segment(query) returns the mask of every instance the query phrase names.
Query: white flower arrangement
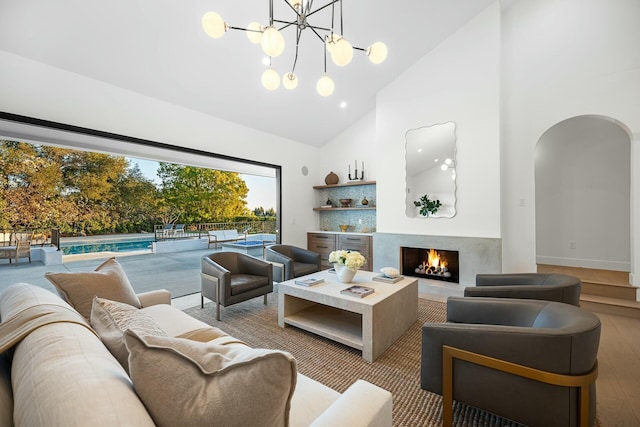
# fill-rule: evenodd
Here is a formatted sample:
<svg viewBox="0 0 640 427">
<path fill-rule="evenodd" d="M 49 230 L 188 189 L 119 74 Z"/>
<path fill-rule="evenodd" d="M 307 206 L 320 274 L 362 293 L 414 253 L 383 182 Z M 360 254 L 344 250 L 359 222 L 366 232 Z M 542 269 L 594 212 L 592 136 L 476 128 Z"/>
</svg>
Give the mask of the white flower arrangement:
<svg viewBox="0 0 640 427">
<path fill-rule="evenodd" d="M 366 258 L 357 251 L 341 250 L 330 252 L 329 259 L 329 263 L 337 263 L 343 265 L 352 270 L 356 270 L 363 266 L 366 262 Z"/>
</svg>

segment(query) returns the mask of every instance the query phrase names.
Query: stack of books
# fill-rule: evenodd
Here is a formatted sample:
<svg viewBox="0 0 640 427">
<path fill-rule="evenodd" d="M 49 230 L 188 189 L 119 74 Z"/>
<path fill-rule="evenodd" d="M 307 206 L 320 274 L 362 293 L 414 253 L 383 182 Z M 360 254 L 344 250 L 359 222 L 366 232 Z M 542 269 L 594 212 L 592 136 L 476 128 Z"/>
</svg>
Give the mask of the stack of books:
<svg viewBox="0 0 640 427">
<path fill-rule="evenodd" d="M 296 279 L 295 278 L 294 283 L 298 285 L 308 287 L 316 285 L 325 281 L 321 278 L 306 278 L 304 279 Z"/>
<path fill-rule="evenodd" d="M 377 281 L 388 283 L 396 283 L 404 279 L 404 276 L 389 277 L 383 274 L 373 276 L 372 280 Z"/>
<path fill-rule="evenodd" d="M 357 285 L 355 285 L 348 288 L 341 290 L 341 294 L 355 297 L 362 298 L 375 292 L 373 288 Z"/>
</svg>

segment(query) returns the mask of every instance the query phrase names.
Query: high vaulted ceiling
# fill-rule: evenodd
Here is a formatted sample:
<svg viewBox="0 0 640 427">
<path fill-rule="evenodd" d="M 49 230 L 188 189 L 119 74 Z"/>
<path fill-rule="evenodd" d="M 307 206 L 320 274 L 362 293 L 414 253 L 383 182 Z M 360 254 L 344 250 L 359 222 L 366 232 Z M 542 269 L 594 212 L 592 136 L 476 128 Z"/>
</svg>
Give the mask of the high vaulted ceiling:
<svg viewBox="0 0 640 427">
<path fill-rule="evenodd" d="M 383 41 L 390 51 L 386 61 L 379 65 L 371 64 L 363 52 L 356 51 L 352 62 L 344 67 L 337 67 L 327 58 L 327 71 L 336 84 L 334 94 L 326 98 L 316 94 L 315 85 L 323 70 L 323 44 L 308 28 L 302 34 L 296 72 L 300 81 L 297 89 L 290 91 L 283 88 L 270 92 L 261 86 L 261 76 L 265 68 L 261 48 L 248 42 L 245 32 L 230 30 L 220 39 L 211 39 L 202 31 L 201 18 L 208 11 L 216 11 L 231 25 L 245 28 L 250 21 L 268 23 L 269 0 L 182 0 L 114 0 L 107 2 L 84 0 L 0 0 L 0 49 L 15 54 L 154 98 L 314 146 L 322 146 L 374 107 L 376 93 L 419 59 L 490 4 L 494 0 L 421 0 L 391 1 L 343 0 L 344 35 L 355 46 L 366 48 L 375 41 Z M 273 66 L 281 75 L 291 69 L 295 47 L 295 29 L 283 29 L 286 45 L 283 55 L 273 59 Z M 273 0 L 276 19 L 293 20 L 294 15 L 283 0 Z M 313 26 L 330 26 L 330 7 L 309 19 Z M 327 0 L 314 0 L 314 8 L 326 4 Z"/>
</svg>

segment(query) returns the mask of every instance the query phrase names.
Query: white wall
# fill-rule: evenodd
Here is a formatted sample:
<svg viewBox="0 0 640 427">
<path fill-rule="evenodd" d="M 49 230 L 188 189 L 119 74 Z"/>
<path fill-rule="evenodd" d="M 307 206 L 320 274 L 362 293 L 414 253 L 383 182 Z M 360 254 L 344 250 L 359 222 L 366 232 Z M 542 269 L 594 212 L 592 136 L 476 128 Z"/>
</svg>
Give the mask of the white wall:
<svg viewBox="0 0 640 427">
<path fill-rule="evenodd" d="M 536 251 L 538 264 L 545 264 L 624 271 L 630 270 L 630 142 L 628 133 L 615 123 L 600 117 L 584 116 L 566 120 L 554 126 L 542 136 L 536 147 L 535 174 L 536 236 Z"/>
<path fill-rule="evenodd" d="M 630 130 L 632 141 L 632 259 L 632 270 L 638 271 L 634 255 L 640 242 L 640 202 L 637 196 L 640 185 L 640 156 L 634 145 L 640 142 L 640 52 L 637 45 L 640 38 L 640 2 L 636 0 L 539 0 L 515 2 L 502 16 L 502 112 L 501 119 L 503 272 L 536 271 L 534 160 L 535 146 L 542 135 L 554 125 L 568 118 L 585 115 L 599 115 L 617 120 Z"/>
<path fill-rule="evenodd" d="M 370 115 L 341 135 L 323 148 L 323 163 L 335 169 L 340 164 L 335 156 L 336 148 L 353 142 L 358 152 L 357 158 L 373 157 L 375 170 L 367 178 L 377 179 L 377 228 L 378 232 L 479 237 L 500 237 L 499 90 L 500 9 L 497 3 L 484 11 L 378 93 L 374 120 Z M 405 213 L 405 134 L 407 130 L 449 121 L 456 122 L 458 175 L 457 182 L 457 215 L 451 219 L 408 218 Z"/>
<path fill-rule="evenodd" d="M 310 146 L 258 131 L 148 97 L 18 56 L 0 50 L 0 111 L 109 132 L 179 146 L 282 166 L 282 239 L 284 243 L 306 246 L 306 231 L 315 228 L 314 219 L 310 208 L 315 202 L 311 188 L 325 178 L 318 166 L 319 149 Z M 310 170 L 306 177 L 300 171 L 305 164 Z"/>
</svg>

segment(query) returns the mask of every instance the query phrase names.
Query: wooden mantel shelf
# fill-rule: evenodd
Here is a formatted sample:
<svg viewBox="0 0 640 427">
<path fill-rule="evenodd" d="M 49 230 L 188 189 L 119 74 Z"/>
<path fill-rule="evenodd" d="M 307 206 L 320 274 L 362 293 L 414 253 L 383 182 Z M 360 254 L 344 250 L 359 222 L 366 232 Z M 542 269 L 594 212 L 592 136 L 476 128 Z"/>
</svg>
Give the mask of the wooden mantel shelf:
<svg viewBox="0 0 640 427">
<path fill-rule="evenodd" d="M 321 185 L 315 186 L 312 188 L 317 189 L 322 189 L 335 188 L 352 186 L 371 185 L 375 185 L 377 181 L 351 181 L 344 183 L 340 184 L 328 185 Z"/>
</svg>

